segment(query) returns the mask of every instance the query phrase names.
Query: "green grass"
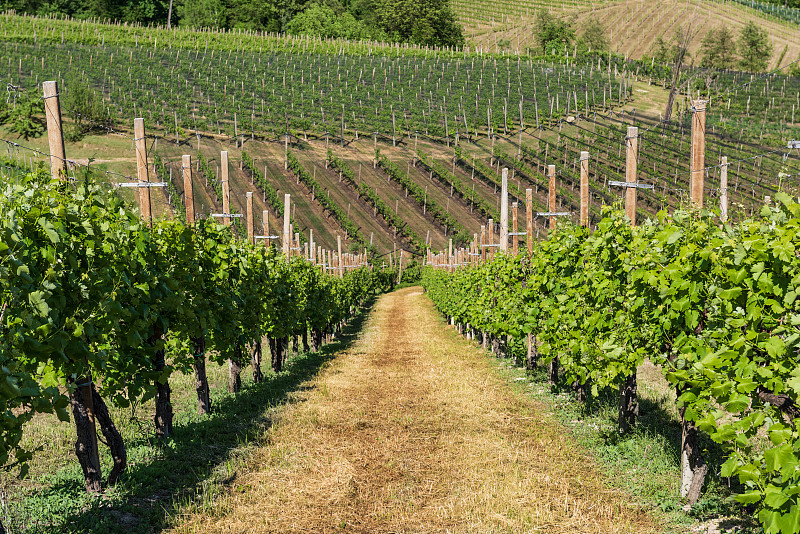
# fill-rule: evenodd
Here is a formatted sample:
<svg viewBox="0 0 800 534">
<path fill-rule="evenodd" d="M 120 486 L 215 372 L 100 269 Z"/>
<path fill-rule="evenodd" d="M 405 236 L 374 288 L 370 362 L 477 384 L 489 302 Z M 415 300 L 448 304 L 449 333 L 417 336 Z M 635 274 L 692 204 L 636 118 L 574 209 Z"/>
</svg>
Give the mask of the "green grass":
<svg viewBox="0 0 800 534">
<path fill-rule="evenodd" d="M 744 508 L 733 502 L 728 484 L 736 483 L 719 477 L 719 467 L 724 460 L 718 447 L 706 435 L 701 435 L 705 458 L 709 465 L 709 472 L 701 499 L 690 509 L 679 495 L 681 429 L 673 394 L 651 376 L 639 376 L 639 395 L 640 413 L 635 430 L 622 437 L 617 431 L 617 391 L 604 390 L 583 404 L 577 402 L 569 386 L 550 386 L 547 382 L 547 370 L 541 366 L 529 372 L 517 364 L 514 359 L 492 358 L 494 367 L 512 386 L 544 404 L 547 410 L 577 446 L 586 449 L 608 478 L 610 484 L 628 494 L 634 503 L 654 514 L 665 526 L 665 533 L 674 534 L 688 532 L 704 523 L 714 522 L 721 532 L 737 532 L 741 534 L 755 534 L 763 531 Z"/>
<path fill-rule="evenodd" d="M 28 439 L 45 444 L 44 449 L 35 457 L 30 477 L 15 483 L 5 478 L 8 512 L 2 523 L 14 533 L 143 533 L 158 532 L 170 525 L 173 519 L 187 509 L 204 509 L 235 484 L 237 473 L 244 465 L 253 449 L 263 444 L 278 406 L 295 401 L 304 384 L 319 372 L 322 366 L 350 344 L 363 324 L 370 302 L 352 319 L 344 334 L 317 353 L 302 353 L 289 360 L 285 370 L 278 374 L 265 370 L 265 381 L 254 385 L 248 369 L 244 370 L 242 391 L 235 396 L 226 392 L 227 366 L 208 365 L 208 376 L 211 389 L 213 414 L 206 416 L 197 415 L 193 375 L 174 375 L 171 380 L 174 413 L 174 437 L 163 442 L 154 437 L 152 418 L 152 403 L 123 411 L 110 407 L 113 417 L 126 441 L 129 465 L 120 482 L 100 495 L 90 495 L 85 492 L 81 470 L 72 450 L 74 429 L 72 425 L 45 418 L 37 420 Z M 104 475 L 111 470 L 111 460 L 101 443 L 101 459 Z"/>
</svg>

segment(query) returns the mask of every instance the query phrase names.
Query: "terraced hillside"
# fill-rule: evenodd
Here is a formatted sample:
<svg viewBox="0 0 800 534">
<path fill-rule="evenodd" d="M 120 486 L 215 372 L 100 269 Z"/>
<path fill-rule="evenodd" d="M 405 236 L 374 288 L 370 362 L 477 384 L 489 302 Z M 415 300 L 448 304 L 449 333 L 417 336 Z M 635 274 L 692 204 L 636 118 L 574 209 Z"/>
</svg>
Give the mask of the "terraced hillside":
<svg viewBox="0 0 800 534">
<path fill-rule="evenodd" d="M 534 28 L 537 10 L 543 9 L 575 21 L 574 25 L 579 31 L 588 20 L 597 20 L 605 27 L 613 52 L 638 59 L 651 52 L 653 42 L 660 36 L 669 42 L 677 29 L 689 23 L 696 34 L 689 47 L 689 55 L 697 57 L 702 39 L 710 29 L 723 25 L 730 27 L 736 32 L 749 21 L 753 21 L 769 33 L 775 51 L 769 68 L 776 68 L 780 59 L 783 65 L 800 57 L 800 27 L 797 22 L 790 22 L 737 2 L 706 0 L 674 0 L 658 1 L 629 0 L 598 2 L 574 1 L 570 2 L 526 1 L 520 2 L 500 1 L 487 4 L 473 0 L 454 0 L 453 4 L 472 46 L 491 52 L 525 53 L 530 48 L 536 48 Z"/>
</svg>

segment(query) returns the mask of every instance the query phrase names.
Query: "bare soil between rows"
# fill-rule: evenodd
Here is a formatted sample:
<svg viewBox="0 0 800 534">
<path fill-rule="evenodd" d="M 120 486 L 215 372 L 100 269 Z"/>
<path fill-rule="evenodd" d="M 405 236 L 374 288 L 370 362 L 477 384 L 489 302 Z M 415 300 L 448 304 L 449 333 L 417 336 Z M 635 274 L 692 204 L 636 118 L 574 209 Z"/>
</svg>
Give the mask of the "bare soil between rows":
<svg viewBox="0 0 800 534">
<path fill-rule="evenodd" d="M 534 401 L 514 391 L 491 367 L 485 355 L 446 326 L 419 288 L 407 288 L 382 296 L 375 305 L 365 327 L 353 345 L 335 357 L 299 394 L 298 402 L 282 407 L 263 447 L 257 450 L 220 502 L 203 513 L 191 515 L 175 530 L 182 532 L 359 532 L 368 533 L 459 532 L 598 532 L 660 532 L 659 524 L 640 509 L 629 505 L 626 496 L 610 488 L 587 455 L 571 443 L 564 432 Z"/>
</svg>

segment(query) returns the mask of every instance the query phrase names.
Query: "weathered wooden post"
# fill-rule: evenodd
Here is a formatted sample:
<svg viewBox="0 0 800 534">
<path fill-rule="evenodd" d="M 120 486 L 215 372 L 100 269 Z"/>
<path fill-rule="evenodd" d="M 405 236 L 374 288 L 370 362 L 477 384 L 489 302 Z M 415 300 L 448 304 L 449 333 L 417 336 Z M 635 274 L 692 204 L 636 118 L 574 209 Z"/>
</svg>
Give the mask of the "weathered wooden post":
<svg viewBox="0 0 800 534">
<path fill-rule="evenodd" d="M 500 240 L 499 247 L 500 251 L 506 253 L 508 250 L 508 168 L 502 168 L 501 195 L 500 226 Z"/>
<path fill-rule="evenodd" d="M 638 175 L 638 127 L 628 127 L 627 131 L 626 142 L 626 182 L 629 184 L 636 184 Z M 632 226 L 636 226 L 637 187 L 629 185 L 626 189 L 625 196 L 625 211 L 626 215 L 630 220 Z"/>
<path fill-rule="evenodd" d="M 145 131 L 144 122 L 144 118 L 134 118 L 134 138 L 136 151 L 137 169 L 137 180 L 140 184 L 149 182 L 149 176 L 147 162 L 147 155 Z M 141 216 L 150 227 L 152 224 L 152 217 L 150 197 L 150 190 L 148 186 L 139 186 L 139 200 Z"/>
<path fill-rule="evenodd" d="M 494 255 L 494 219 L 489 219 L 487 224 L 488 228 L 488 238 L 489 251 L 489 256 L 490 262 Z"/>
<path fill-rule="evenodd" d="M 528 254 L 531 255 L 533 251 L 533 189 L 526 189 L 526 243 Z"/>
<path fill-rule="evenodd" d="M 195 216 L 193 190 L 191 159 L 191 155 L 183 155 L 182 158 L 183 182 L 184 188 L 184 200 L 186 211 L 186 221 L 188 225 L 193 225 L 195 222 Z"/>
<path fill-rule="evenodd" d="M 227 226 L 231 224 L 231 219 L 227 216 L 231 213 L 230 208 L 230 194 L 229 171 L 228 151 L 221 151 L 221 178 L 223 213 L 223 224 Z"/>
<path fill-rule="evenodd" d="M 291 239 L 290 218 L 291 198 L 291 194 L 284 194 L 284 221 L 282 239 L 282 244 L 283 252 L 288 262 L 290 258 Z"/>
<path fill-rule="evenodd" d="M 253 215 L 253 192 L 246 192 L 246 228 L 247 232 L 248 240 L 251 244 L 255 244 L 254 224 Z"/>
<path fill-rule="evenodd" d="M 403 265 L 403 261 L 404 249 L 400 249 L 399 266 L 398 271 L 397 284 L 401 283 L 402 277 Z"/>
<path fill-rule="evenodd" d="M 342 251 L 342 242 L 341 235 L 337 234 L 337 249 L 338 253 L 337 257 L 339 264 L 338 275 L 341 279 L 343 276 L 343 269 L 341 265 Z"/>
<path fill-rule="evenodd" d="M 486 226 L 482 226 L 481 229 L 480 246 L 481 262 L 485 264 L 487 256 L 486 230 Z"/>
<path fill-rule="evenodd" d="M 512 205 L 512 235 L 513 233 L 512 242 L 512 252 L 515 256 L 519 251 L 518 218 L 518 203 L 514 202 Z"/>
<path fill-rule="evenodd" d="M 452 238 L 450 238 L 448 243 L 448 271 L 452 273 L 455 269 L 454 270 L 453 253 L 453 242 Z"/>
<path fill-rule="evenodd" d="M 588 151 L 582 151 L 580 154 L 580 225 L 588 227 L 589 225 L 589 155 Z"/>
<path fill-rule="evenodd" d="M 548 165 L 548 211 L 551 213 L 555 212 L 556 206 L 556 169 L 555 165 Z M 556 217 L 551 215 L 549 218 L 549 227 L 552 231 L 556 226 Z"/>
<path fill-rule="evenodd" d="M 728 180 L 727 173 L 728 169 L 727 156 L 723 156 L 721 159 L 720 188 L 720 218 L 722 222 L 726 222 L 728 215 Z"/>
<path fill-rule="evenodd" d="M 697 208 L 703 208 L 703 203 L 705 168 L 705 137 L 706 115 L 706 101 L 700 100 L 694 100 L 692 109 L 691 143 L 691 175 L 690 194 L 692 207 Z"/>
<path fill-rule="evenodd" d="M 269 229 L 270 231 L 269 222 L 269 210 L 262 210 L 262 232 L 264 236 L 265 248 L 270 248 L 270 241 L 269 235 L 270 237 Z"/>
<path fill-rule="evenodd" d="M 45 104 L 46 120 L 50 154 L 51 172 L 53 178 L 59 180 L 66 180 L 66 161 L 60 110 L 60 103 L 59 99 L 58 86 L 56 81 L 45 81 L 43 84 L 43 97 Z"/>
</svg>

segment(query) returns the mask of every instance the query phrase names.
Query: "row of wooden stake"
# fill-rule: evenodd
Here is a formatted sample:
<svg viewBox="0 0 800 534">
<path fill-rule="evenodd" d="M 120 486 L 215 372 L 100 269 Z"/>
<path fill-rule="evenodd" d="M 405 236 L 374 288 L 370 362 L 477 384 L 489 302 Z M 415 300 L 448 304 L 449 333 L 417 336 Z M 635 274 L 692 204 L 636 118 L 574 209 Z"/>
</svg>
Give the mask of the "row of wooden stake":
<svg viewBox="0 0 800 534">
<path fill-rule="evenodd" d="M 453 249 L 453 239 L 449 240 L 448 250 L 435 254 L 428 249 L 426 263 L 436 268 L 450 270 L 491 260 L 497 252 L 517 254 L 519 250 L 519 237 L 525 236 L 528 254 L 533 252 L 533 217 L 538 216 L 549 217 L 549 228 L 554 230 L 558 216 L 570 216 L 571 212 L 556 212 L 556 165 L 548 165 L 548 212 L 536 214 L 533 210 L 533 189 L 526 189 L 526 232 L 518 232 L 518 203 L 512 203 L 512 225 L 509 233 L 508 214 L 509 201 L 508 188 L 508 168 L 502 168 L 501 202 L 498 241 L 495 242 L 494 220 L 489 219 L 487 225 L 483 226 L 480 233 L 473 234 L 473 241 L 466 247 Z M 689 194 L 693 208 L 703 208 L 706 169 L 705 164 L 705 125 L 706 101 L 693 101 L 692 112 L 690 186 Z M 638 182 L 638 127 L 628 127 L 626 138 L 626 181 L 614 184 L 625 188 L 625 213 L 632 225 L 636 224 L 637 189 L 653 187 Z M 580 196 L 579 219 L 581 225 L 589 227 L 589 151 L 581 151 L 580 156 Z M 720 216 L 723 221 L 727 219 L 728 210 L 727 177 L 727 157 L 722 157 L 720 168 Z"/>
<path fill-rule="evenodd" d="M 469 246 L 454 250 L 451 238 L 447 252 L 435 254 L 428 249 L 426 263 L 435 267 L 452 269 L 489 260 L 498 252 L 517 254 L 519 247 L 519 236 L 525 236 L 528 252 L 533 252 L 533 219 L 534 215 L 549 217 L 549 228 L 554 230 L 557 217 L 572 214 L 556 212 L 556 166 L 548 165 L 548 212 L 534 214 L 532 204 L 532 189 L 526 189 L 526 232 L 518 232 L 518 203 L 512 204 L 512 227 L 509 233 L 508 168 L 502 169 L 501 202 L 499 233 L 499 241 L 495 243 L 494 222 L 491 218 L 479 234 L 475 233 Z M 342 254 L 341 235 L 337 235 L 337 248 L 336 252 L 315 246 L 312 228 L 307 242 L 301 247 L 299 233 L 294 233 L 290 220 L 291 196 L 285 193 L 282 241 L 282 249 L 287 258 L 301 255 L 330 274 L 342 276 L 346 269 L 366 265 L 367 253 Z M 692 128 L 690 196 L 693 207 L 702 207 L 705 172 L 705 101 L 694 101 L 692 109 Z M 66 165 L 57 86 L 55 81 L 43 83 L 51 159 L 51 166 L 54 177 L 65 177 Z M 148 170 L 144 120 L 138 117 L 134 122 L 134 138 L 136 150 L 138 198 L 143 219 L 151 225 L 150 187 L 159 185 L 150 182 Z M 638 184 L 638 127 L 629 127 L 626 136 L 626 181 L 619 184 L 625 188 L 625 212 L 632 225 L 636 224 L 637 191 L 643 184 Z M 589 226 L 589 151 L 581 151 L 580 156 L 580 225 Z M 248 239 L 254 243 L 261 238 L 267 243 L 280 237 L 270 235 L 268 209 L 263 212 L 263 235 L 255 236 L 254 227 L 252 192 L 247 192 L 245 217 Z M 223 213 L 212 215 L 222 218 L 224 224 L 229 225 L 232 217 L 242 216 L 230 212 L 230 192 L 228 170 L 228 151 L 221 151 L 221 177 Z M 187 224 L 195 224 L 195 215 L 193 196 L 191 155 L 184 155 L 182 159 Z M 727 158 L 722 157 L 720 188 L 720 211 L 723 220 L 727 218 Z"/>
<path fill-rule="evenodd" d="M 342 237 L 337 234 L 337 251 L 327 250 L 315 244 L 313 229 L 309 230 L 309 238 L 301 248 L 300 234 L 294 232 L 290 221 L 291 205 L 291 194 L 284 194 L 284 210 L 283 231 L 281 236 L 270 234 L 269 211 L 264 209 L 262 219 L 263 235 L 255 235 L 253 211 L 253 193 L 247 191 L 245 221 L 248 240 L 254 244 L 261 238 L 270 247 L 270 241 L 281 239 L 283 252 L 288 260 L 293 256 L 302 256 L 329 274 L 342 277 L 347 270 L 367 265 L 367 251 L 358 254 L 342 253 Z M 57 81 L 48 81 L 43 83 L 52 176 L 57 179 L 65 179 L 67 164 L 65 153 Z M 134 140 L 137 164 L 137 182 L 123 185 L 138 188 L 138 202 L 143 220 L 152 226 L 152 212 L 150 192 L 151 187 L 158 187 L 166 184 L 151 181 L 147 163 L 146 135 L 143 118 L 135 118 L 134 123 Z M 225 225 L 231 225 L 231 219 L 243 215 L 231 213 L 230 204 L 229 161 L 227 151 L 221 151 L 222 213 L 211 216 L 221 218 Z M 191 155 L 182 155 L 184 195 L 187 224 L 193 225 L 196 220 L 194 203 Z"/>
</svg>

